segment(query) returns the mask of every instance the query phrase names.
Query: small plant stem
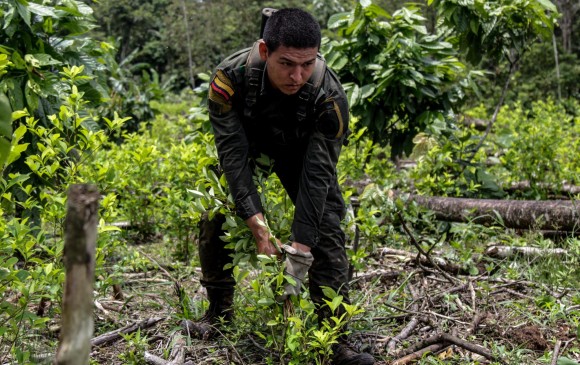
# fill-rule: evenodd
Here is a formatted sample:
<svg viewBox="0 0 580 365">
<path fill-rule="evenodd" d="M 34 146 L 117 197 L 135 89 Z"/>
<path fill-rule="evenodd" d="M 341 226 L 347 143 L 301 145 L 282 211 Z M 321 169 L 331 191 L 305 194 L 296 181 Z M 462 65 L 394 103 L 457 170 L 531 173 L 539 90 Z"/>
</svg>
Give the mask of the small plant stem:
<svg viewBox="0 0 580 365">
<path fill-rule="evenodd" d="M 415 238 L 406 225 L 401 212 L 398 211 L 397 214 L 401 222 L 403 228 L 406 233 L 409 237 L 412 244 L 419 252 L 417 256 L 417 262 L 419 265 L 419 256 L 422 255 L 427 259 L 429 263 L 439 271 L 451 284 L 455 284 L 456 282 L 460 282 L 460 280 L 451 276 L 444 271 L 438 264 L 433 261 L 428 252 L 425 252 Z"/>
</svg>

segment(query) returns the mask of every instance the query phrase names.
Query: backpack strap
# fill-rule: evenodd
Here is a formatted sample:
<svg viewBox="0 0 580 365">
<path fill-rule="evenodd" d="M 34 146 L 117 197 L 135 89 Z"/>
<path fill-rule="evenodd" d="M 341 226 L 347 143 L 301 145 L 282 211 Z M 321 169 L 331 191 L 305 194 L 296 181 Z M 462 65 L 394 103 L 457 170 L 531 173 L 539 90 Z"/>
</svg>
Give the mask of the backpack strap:
<svg viewBox="0 0 580 365">
<path fill-rule="evenodd" d="M 252 119 L 255 115 L 254 106 L 256 105 L 262 82 L 262 79 L 265 67 L 265 62 L 260 58 L 259 49 L 259 42 L 255 42 L 251 49 L 247 59 L 245 68 L 246 84 L 247 89 L 244 112 L 244 117 Z M 297 116 L 298 122 L 303 122 L 306 118 L 309 110 L 314 103 L 323 81 L 326 69 L 326 63 L 322 55 L 318 54 L 314 71 L 307 83 L 303 86 L 298 96 L 299 100 L 297 107 Z"/>
<path fill-rule="evenodd" d="M 323 57 L 319 53 L 315 65 L 315 69 L 309 80 L 302 88 L 299 95 L 299 102 L 297 106 L 297 118 L 300 123 L 305 120 L 308 112 L 311 108 L 321 87 L 326 68 L 326 63 Z"/>
<path fill-rule="evenodd" d="M 265 66 L 265 62 L 260 58 L 259 49 L 259 42 L 255 42 L 251 49 L 247 59 L 245 68 L 247 92 L 246 96 L 244 112 L 244 116 L 251 119 L 255 116 L 254 107 L 256 105 L 257 99 L 261 86 L 261 81 Z"/>
</svg>

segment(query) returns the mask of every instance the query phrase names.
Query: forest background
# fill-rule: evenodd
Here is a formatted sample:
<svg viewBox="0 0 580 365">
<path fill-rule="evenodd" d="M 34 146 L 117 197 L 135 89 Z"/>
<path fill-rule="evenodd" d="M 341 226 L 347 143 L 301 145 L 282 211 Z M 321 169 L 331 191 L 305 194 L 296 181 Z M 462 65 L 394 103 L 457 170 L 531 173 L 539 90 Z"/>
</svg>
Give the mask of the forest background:
<svg viewBox="0 0 580 365">
<path fill-rule="evenodd" d="M 73 183 L 95 183 L 101 195 L 95 270 L 95 336 L 135 322 L 154 324 L 138 327 L 92 349 L 91 363 L 147 363 L 154 356 L 220 363 L 326 363 L 339 328 L 348 324 L 362 350 L 371 351 L 379 361 L 401 360 L 429 336 L 445 333 L 468 343 L 442 341 L 434 356 L 419 354 L 419 363 L 526 363 L 577 364 L 580 357 L 580 276 L 577 200 L 580 171 L 580 62 L 580 1 L 433 1 L 409 3 L 393 1 L 188 1 L 184 0 L 50 1 L 3 0 L 0 4 L 0 214 L 0 363 L 50 363 L 57 347 L 65 276 L 63 257 L 66 192 Z M 215 345 L 181 339 L 178 320 L 197 317 L 208 306 L 200 289 L 196 248 L 197 223 L 204 212 L 234 212 L 224 179 L 215 173 L 216 155 L 204 102 L 210 71 L 226 56 L 253 43 L 259 34 L 262 7 L 298 6 L 311 11 L 321 23 L 324 39 L 321 51 L 344 84 L 353 116 L 352 134 L 339 163 L 339 177 L 350 209 L 344 224 L 349 236 L 348 250 L 353 278 L 353 304 L 346 316 L 315 331 L 315 311 L 308 305 L 307 292 L 294 302 L 297 311 L 290 315 L 273 302 L 285 279 L 278 263 L 255 255 L 248 230 L 232 213 L 226 223 L 230 244 L 237 249 L 235 274 L 240 287 L 253 289 L 236 296 L 236 328 Z M 287 240 L 293 210 L 276 177 L 261 171 L 256 179 L 268 212 L 268 225 L 276 236 Z M 417 197 L 493 199 L 495 211 L 451 218 L 435 206 L 425 207 Z M 553 212 L 517 217 L 530 223 L 518 228 L 498 204 L 517 201 L 553 202 L 566 219 L 553 224 Z M 328 292 L 330 308 L 345 305 L 337 294 Z"/>
</svg>

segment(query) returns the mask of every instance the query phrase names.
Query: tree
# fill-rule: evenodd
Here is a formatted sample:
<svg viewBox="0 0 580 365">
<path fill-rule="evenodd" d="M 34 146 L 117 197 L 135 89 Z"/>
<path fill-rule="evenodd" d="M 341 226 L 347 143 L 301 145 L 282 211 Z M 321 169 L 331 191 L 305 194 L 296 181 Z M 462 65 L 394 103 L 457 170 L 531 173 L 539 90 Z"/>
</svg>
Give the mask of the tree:
<svg viewBox="0 0 580 365">
<path fill-rule="evenodd" d="M 112 39 L 117 45 L 116 61 L 121 62 L 135 52 L 134 63 L 145 63 L 160 73 L 165 73 L 167 61 L 170 56 L 166 50 L 167 45 L 162 33 L 165 26 L 164 22 L 170 9 L 171 0 L 150 0 L 146 1 L 128 0 L 104 0 L 92 3 L 97 21 L 100 27 L 93 32 L 96 37 L 103 39 Z M 178 11 L 171 14 L 175 17 L 182 12 Z"/>
<path fill-rule="evenodd" d="M 99 43 L 87 37 L 87 33 L 95 27 L 92 9 L 83 3 L 75 0 L 68 1 L 60 0 L 51 5 L 42 5 L 41 2 L 9 0 L 0 3 L 0 54 L 6 54 L 10 63 L 0 81 L 0 92 L 4 92 L 8 97 L 13 110 L 26 110 L 40 118 L 44 125 L 48 124 L 45 117 L 59 110 L 62 92 L 68 86 L 58 76 L 63 67 L 71 65 L 83 65 L 85 69 L 85 77 L 78 85 L 79 89 L 85 93 L 85 99 L 95 105 L 107 96 L 104 71 L 106 67 L 97 60 L 110 49 L 106 43 Z"/>
<path fill-rule="evenodd" d="M 57 0 L 51 6 L 32 1 L 8 0 L 0 3 L 0 54 L 5 63 L 0 74 L 0 93 L 5 93 L 14 112 L 13 128 L 18 138 L 13 137 L 11 149 L 6 168 L 0 166 L 3 175 L 17 174 L 26 175 L 34 188 L 27 190 L 12 184 L 9 193 L 16 197 L 16 215 L 29 218 L 38 223 L 41 207 L 37 205 L 28 206 L 23 203 L 32 195 L 38 194 L 41 187 L 57 185 L 64 177 L 56 173 L 58 165 L 74 165 L 78 157 L 75 146 L 80 143 L 88 147 L 86 130 L 95 131 L 99 129 L 84 104 L 82 108 L 77 103 L 82 99 L 85 105 L 96 106 L 109 96 L 106 84 L 106 66 L 99 61 L 111 49 L 109 44 L 92 40 L 86 34 L 95 27 L 92 9 L 84 3 L 74 0 Z M 48 133 L 59 134 L 50 143 L 59 143 L 59 148 L 67 157 L 54 165 L 50 174 L 39 173 L 42 163 L 30 160 L 30 156 L 43 153 L 44 144 L 42 140 Z M 60 115 L 58 119 L 50 118 L 56 114 Z M 50 160 L 50 152 L 43 155 Z M 28 129 L 35 133 L 25 133 Z M 19 158 L 22 153 L 26 158 Z"/>
<path fill-rule="evenodd" d="M 457 52 L 447 40 L 449 32 L 430 34 L 425 25 L 426 20 L 415 5 L 401 9 L 392 14 L 368 1 L 361 1 L 352 12 L 336 14 L 329 21 L 329 28 L 336 29 L 340 38 L 325 45 L 324 49 L 329 66 L 337 72 L 347 91 L 352 113 L 360 119 L 359 127 L 366 127 L 374 140 L 383 144 L 390 143 L 393 156 L 409 153 L 413 146 L 412 139 L 420 131 L 436 125 L 440 128 L 445 125 L 445 117 L 459 103 L 463 93 L 461 83 L 464 79 L 464 65 L 457 57 Z"/>
<path fill-rule="evenodd" d="M 571 53 L 573 49 L 573 30 L 575 18 L 577 14 L 580 10 L 580 1 L 564 0 L 555 0 L 555 3 L 562 17 L 558 21 L 561 32 L 563 48 L 564 52 Z"/>
<path fill-rule="evenodd" d="M 513 75 L 519 66 L 523 54 L 539 39 L 551 39 L 556 13 L 556 7 L 548 1 L 506 0 L 491 2 L 477 0 L 473 1 L 449 0 L 431 0 L 430 4 L 436 7 L 440 13 L 444 25 L 452 29 L 457 39 L 456 45 L 465 55 L 467 60 L 474 65 L 479 65 L 484 57 L 493 64 L 497 64 L 503 60 L 509 62 L 509 72 L 492 116 L 485 133 L 479 144 L 475 147 L 472 156 L 477 152 L 490 132 L 494 122 L 504 101 Z"/>
</svg>

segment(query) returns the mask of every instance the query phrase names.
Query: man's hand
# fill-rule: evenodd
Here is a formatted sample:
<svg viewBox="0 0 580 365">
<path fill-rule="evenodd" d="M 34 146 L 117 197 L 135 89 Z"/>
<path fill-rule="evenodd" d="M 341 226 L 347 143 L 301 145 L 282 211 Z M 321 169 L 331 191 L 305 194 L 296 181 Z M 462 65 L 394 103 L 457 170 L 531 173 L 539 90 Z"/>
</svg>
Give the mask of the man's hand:
<svg viewBox="0 0 580 365">
<path fill-rule="evenodd" d="M 267 240 L 263 240 L 257 241 L 257 250 L 259 254 L 262 254 L 272 256 L 277 256 L 281 259 L 282 254 L 281 250 L 275 247 L 274 243 L 272 243 L 269 239 Z M 277 247 L 281 247 L 281 242 L 277 239 L 275 239 Z"/>
<path fill-rule="evenodd" d="M 257 249 L 258 254 L 262 254 L 272 256 L 276 256 L 281 259 L 282 253 L 280 248 L 282 243 L 276 238 L 271 235 L 269 230 L 265 223 L 265 221 L 262 213 L 258 213 L 245 221 L 252 233 L 256 241 Z M 272 240 L 275 242 L 274 244 Z"/>
<path fill-rule="evenodd" d="M 282 247 L 286 254 L 285 267 L 285 274 L 291 276 L 295 283 L 293 284 L 289 282 L 285 285 L 284 293 L 276 298 L 280 302 L 282 302 L 292 295 L 299 295 L 301 290 L 301 286 L 308 271 L 311 266 L 314 259 L 309 247 L 296 242 L 293 242 L 292 246 L 286 245 L 282 246 Z"/>
</svg>

